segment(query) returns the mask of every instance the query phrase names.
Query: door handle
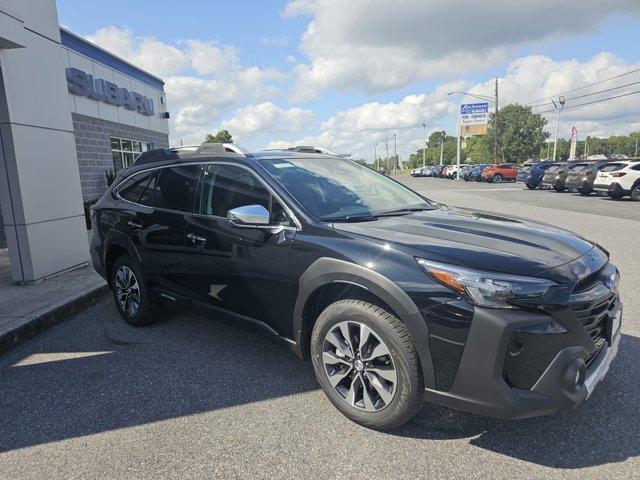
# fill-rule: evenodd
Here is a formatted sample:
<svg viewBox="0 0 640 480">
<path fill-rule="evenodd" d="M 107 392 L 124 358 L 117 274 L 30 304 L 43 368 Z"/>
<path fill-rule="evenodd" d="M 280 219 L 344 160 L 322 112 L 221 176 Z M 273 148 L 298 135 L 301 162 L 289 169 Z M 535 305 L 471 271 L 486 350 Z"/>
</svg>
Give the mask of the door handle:
<svg viewBox="0 0 640 480">
<path fill-rule="evenodd" d="M 190 240 L 191 240 L 193 244 L 200 245 L 205 245 L 207 241 L 208 240 L 204 237 L 199 236 L 191 233 L 190 233 L 185 236 Z"/>
<path fill-rule="evenodd" d="M 136 232 L 142 229 L 142 225 L 136 222 L 132 221 L 128 221 L 127 223 L 131 229 L 135 232 Z"/>
</svg>

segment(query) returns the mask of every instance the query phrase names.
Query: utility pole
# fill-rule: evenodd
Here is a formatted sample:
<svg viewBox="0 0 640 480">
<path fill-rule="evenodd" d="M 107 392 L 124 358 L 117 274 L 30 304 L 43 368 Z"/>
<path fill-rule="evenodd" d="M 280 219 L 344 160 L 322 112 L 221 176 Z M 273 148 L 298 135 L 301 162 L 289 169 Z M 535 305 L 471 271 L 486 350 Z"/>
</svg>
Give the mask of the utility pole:
<svg viewBox="0 0 640 480">
<path fill-rule="evenodd" d="M 498 163 L 498 149 L 499 127 L 499 120 L 498 113 L 499 109 L 498 102 L 498 79 L 496 76 L 495 81 L 495 112 L 494 117 L 495 115 L 494 136 L 494 154 L 495 162 Z"/>
<path fill-rule="evenodd" d="M 387 171 L 388 173 L 390 169 L 389 166 L 389 159 L 388 140 L 388 136 L 385 140 L 386 152 L 386 157 L 385 164 Z"/>
<path fill-rule="evenodd" d="M 397 170 L 398 165 L 397 150 L 397 137 L 395 133 L 393 134 L 394 138 L 394 170 L 398 171 Z"/>
<path fill-rule="evenodd" d="M 440 159 L 439 165 L 442 166 L 443 164 L 443 149 L 444 141 L 446 136 L 446 132 L 443 131 L 443 135 L 441 139 Z"/>
<path fill-rule="evenodd" d="M 423 149 L 423 169 L 426 165 L 426 147 L 427 143 L 426 132 L 426 124 L 423 123 L 423 127 L 425 130 L 425 145 Z"/>
<path fill-rule="evenodd" d="M 585 139 L 585 144 L 584 151 L 585 159 L 589 158 L 588 157 L 588 136 L 586 136 Z"/>
<path fill-rule="evenodd" d="M 376 169 L 376 171 L 379 171 L 379 161 L 377 165 L 376 166 L 377 160 L 377 142 L 374 142 L 374 165 Z"/>
<path fill-rule="evenodd" d="M 637 157 L 638 155 L 638 139 L 636 139 L 635 146 L 635 150 L 634 157 Z"/>
<path fill-rule="evenodd" d="M 560 112 L 564 106 L 565 102 L 565 96 L 560 96 L 558 100 L 560 104 L 556 104 L 552 99 L 552 103 L 553 103 L 557 113 L 556 120 L 556 128 L 554 145 L 553 154 L 553 163 L 556 160 L 557 144 L 559 132 L 559 120 Z"/>
<path fill-rule="evenodd" d="M 461 137 L 460 133 L 461 127 L 461 122 L 460 117 L 458 117 L 457 130 L 457 145 L 456 162 L 457 166 L 456 179 L 457 181 L 459 178 L 459 169 L 461 153 Z"/>
</svg>

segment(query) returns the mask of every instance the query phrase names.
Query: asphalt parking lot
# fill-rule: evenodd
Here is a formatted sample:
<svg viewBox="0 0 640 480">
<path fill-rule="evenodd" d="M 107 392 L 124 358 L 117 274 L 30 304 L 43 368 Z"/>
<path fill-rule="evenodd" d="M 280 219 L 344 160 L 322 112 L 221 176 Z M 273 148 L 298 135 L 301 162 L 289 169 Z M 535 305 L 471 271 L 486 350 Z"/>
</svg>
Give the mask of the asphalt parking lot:
<svg viewBox="0 0 640 480">
<path fill-rule="evenodd" d="M 428 405 L 414 420 L 390 434 L 371 431 L 345 420 L 319 390 L 310 365 L 264 337 L 234 329 L 214 321 L 179 311 L 168 312 L 158 324 L 139 330 L 121 322 L 110 298 L 0 357 L 0 478 L 349 478 L 467 478 L 490 479 L 573 478 L 640 479 L 640 339 L 638 286 L 640 282 L 640 203 L 527 190 L 520 184 L 494 185 L 402 176 L 400 180 L 435 200 L 451 205 L 509 213 L 563 226 L 603 244 L 621 271 L 625 313 L 620 353 L 606 379 L 587 402 L 575 411 L 550 417 L 516 421 L 501 421 Z"/>
</svg>

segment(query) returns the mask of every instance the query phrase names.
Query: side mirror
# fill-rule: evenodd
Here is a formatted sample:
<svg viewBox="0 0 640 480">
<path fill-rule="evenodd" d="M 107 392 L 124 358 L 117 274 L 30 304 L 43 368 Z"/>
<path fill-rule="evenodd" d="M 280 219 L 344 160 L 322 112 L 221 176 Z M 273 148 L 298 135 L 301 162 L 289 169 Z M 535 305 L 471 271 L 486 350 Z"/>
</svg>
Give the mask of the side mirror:
<svg viewBox="0 0 640 480">
<path fill-rule="evenodd" d="M 260 205 L 248 205 L 246 206 L 238 207 L 228 211 L 227 218 L 231 225 L 242 228 L 256 228 L 269 226 L 270 218 L 268 210 Z"/>
</svg>

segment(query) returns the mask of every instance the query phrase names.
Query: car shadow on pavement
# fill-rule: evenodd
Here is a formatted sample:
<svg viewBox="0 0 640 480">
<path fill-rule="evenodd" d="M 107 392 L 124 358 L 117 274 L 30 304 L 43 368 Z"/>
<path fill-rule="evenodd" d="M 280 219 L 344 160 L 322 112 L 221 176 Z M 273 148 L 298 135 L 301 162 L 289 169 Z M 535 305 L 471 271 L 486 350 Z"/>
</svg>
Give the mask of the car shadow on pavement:
<svg viewBox="0 0 640 480">
<path fill-rule="evenodd" d="M 296 394 L 318 388 L 310 362 L 301 361 L 287 349 L 264 336 L 243 331 L 189 314 L 176 314 L 149 327 L 135 328 L 127 325 L 120 318 L 110 300 L 99 304 L 89 312 L 61 324 L 0 357 L 0 452 L 114 430 Z M 71 358 L 65 351 L 86 356 Z"/>
<path fill-rule="evenodd" d="M 134 328 L 121 321 L 109 300 L 33 339 L 0 357 L 0 452 L 130 427 L 312 391 L 318 388 L 310 362 L 300 360 L 287 349 L 260 335 L 242 331 L 188 314 L 178 313 L 150 327 Z M 621 340 L 620 352 L 609 374 L 588 402 L 572 412 L 546 417 L 515 421 L 502 421 L 429 405 L 412 420 L 389 435 L 428 440 L 468 439 L 471 445 L 511 457 L 550 467 L 572 469 L 623 461 L 640 454 L 640 417 L 638 408 L 640 395 L 640 339 L 625 334 Z M 333 408 L 327 400 L 322 408 Z"/>
<path fill-rule="evenodd" d="M 628 335 L 622 335 L 619 353 L 612 365 L 609 373 L 588 400 L 574 411 L 550 416 L 519 420 L 499 420 L 443 408 L 426 406 L 415 418 L 392 434 L 407 437 L 438 440 L 447 439 L 469 438 L 469 443 L 474 446 L 511 457 L 541 465 L 555 468 L 574 469 L 625 461 L 629 458 L 640 455 L 640 399 L 640 338 Z"/>
</svg>

